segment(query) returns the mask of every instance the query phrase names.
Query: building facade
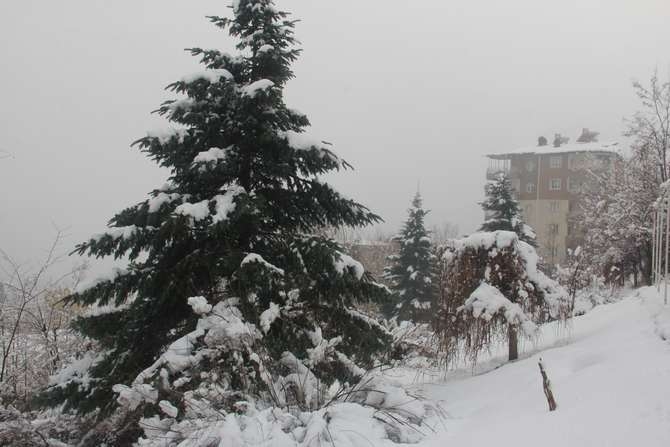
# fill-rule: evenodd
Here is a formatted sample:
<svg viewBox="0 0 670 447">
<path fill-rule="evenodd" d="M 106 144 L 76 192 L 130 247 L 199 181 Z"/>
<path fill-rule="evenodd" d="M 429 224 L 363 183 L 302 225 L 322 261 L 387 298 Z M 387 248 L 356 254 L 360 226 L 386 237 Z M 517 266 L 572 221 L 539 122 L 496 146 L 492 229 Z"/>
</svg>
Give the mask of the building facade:
<svg viewBox="0 0 670 447">
<path fill-rule="evenodd" d="M 572 218 L 579 212 L 577 205 L 580 193 L 591 177 L 588 172 L 613 169 L 618 156 L 616 151 L 617 143 L 588 142 L 571 144 L 547 145 L 518 149 L 510 152 L 486 155 L 490 159 L 486 177 L 491 180 L 498 172 L 505 172 L 509 177 L 520 204 L 525 222 L 535 230 L 540 254 L 548 264 L 561 264 L 565 262 L 568 249 L 573 249 L 580 244 L 583 231 L 572 223 L 578 220 Z"/>
</svg>

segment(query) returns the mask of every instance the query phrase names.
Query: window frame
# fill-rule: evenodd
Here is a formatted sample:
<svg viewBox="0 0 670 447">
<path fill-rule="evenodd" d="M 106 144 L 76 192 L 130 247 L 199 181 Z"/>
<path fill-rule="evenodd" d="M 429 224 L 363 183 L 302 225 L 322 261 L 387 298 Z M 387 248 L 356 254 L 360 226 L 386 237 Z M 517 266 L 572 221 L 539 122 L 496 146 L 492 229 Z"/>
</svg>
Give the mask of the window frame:
<svg viewBox="0 0 670 447">
<path fill-rule="evenodd" d="M 562 191 L 562 179 L 560 178 L 551 178 L 549 182 L 549 190 L 552 191 Z M 554 185 L 554 181 L 555 183 L 556 181 L 558 186 L 555 189 Z"/>
<path fill-rule="evenodd" d="M 551 169 L 558 169 L 562 168 L 562 156 L 550 156 L 549 164 Z"/>
</svg>

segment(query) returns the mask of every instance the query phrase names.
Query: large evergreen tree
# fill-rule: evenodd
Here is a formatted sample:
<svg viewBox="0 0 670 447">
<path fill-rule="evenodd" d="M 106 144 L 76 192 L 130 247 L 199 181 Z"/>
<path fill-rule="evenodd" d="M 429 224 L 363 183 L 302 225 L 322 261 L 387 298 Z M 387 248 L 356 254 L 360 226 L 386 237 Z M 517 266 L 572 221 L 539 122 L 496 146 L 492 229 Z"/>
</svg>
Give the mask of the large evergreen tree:
<svg viewBox="0 0 670 447">
<path fill-rule="evenodd" d="M 416 322 L 424 321 L 430 317 L 433 295 L 431 281 L 432 263 L 434 256 L 431 249 L 431 240 L 428 232 L 425 227 L 424 220 L 429 211 L 423 209 L 421 194 L 417 192 L 408 211 L 408 217 L 400 233 L 392 239 L 399 245 L 399 253 L 389 257 L 390 264 L 385 270 L 385 278 L 391 282 L 391 288 L 395 295 L 396 307 L 389 313 L 401 320 L 410 320 Z"/>
<path fill-rule="evenodd" d="M 182 97 L 164 102 L 157 112 L 174 125 L 173 130 L 141 138 L 134 144 L 170 173 L 169 181 L 146 200 L 122 210 L 111 219 L 108 231 L 77 246 L 77 254 L 128 260 L 127 266 L 69 296 L 72 303 L 97 306 L 98 310 L 76 322 L 78 330 L 97 342 L 97 351 L 76 362 L 46 394 L 49 399 L 85 413 L 100 408 L 102 417 L 114 408 L 117 395 L 135 409 L 128 386 L 141 386 L 140 401 L 153 406 L 161 399 L 162 413 L 175 415 L 195 399 L 185 389 L 201 389 L 206 376 L 220 403 L 216 412 L 233 410 L 225 406 L 249 398 L 279 399 L 272 378 L 284 376 L 284 393 L 292 376 L 305 379 L 304 368 L 323 385 L 355 383 L 389 341 L 389 336 L 377 323 L 352 309 L 355 303 L 387 297 L 386 292 L 336 243 L 317 234 L 323 226 L 363 226 L 381 220 L 363 205 L 342 196 L 318 177 L 326 173 L 350 167 L 330 150 L 327 143 L 305 136 L 308 117 L 284 105 L 283 88 L 293 76 L 290 65 L 299 55 L 289 14 L 276 10 L 271 0 L 238 0 L 233 4 L 233 18 L 209 17 L 214 24 L 239 40 L 237 55 L 197 48 L 188 49 L 206 68 L 169 85 L 168 89 Z M 319 393 L 295 400 L 310 407 L 319 404 Z M 176 404 L 176 395 L 192 400 Z"/>
<path fill-rule="evenodd" d="M 498 173 L 495 178 L 487 182 L 485 189 L 486 198 L 481 204 L 485 214 L 485 221 L 478 231 L 497 231 L 501 230 L 514 232 L 520 237 L 518 238 L 534 247 L 537 247 L 536 236 L 532 228 L 523 221 L 520 207 L 518 201 L 514 196 L 514 192 L 510 181 L 507 175 L 503 173 Z"/>
</svg>

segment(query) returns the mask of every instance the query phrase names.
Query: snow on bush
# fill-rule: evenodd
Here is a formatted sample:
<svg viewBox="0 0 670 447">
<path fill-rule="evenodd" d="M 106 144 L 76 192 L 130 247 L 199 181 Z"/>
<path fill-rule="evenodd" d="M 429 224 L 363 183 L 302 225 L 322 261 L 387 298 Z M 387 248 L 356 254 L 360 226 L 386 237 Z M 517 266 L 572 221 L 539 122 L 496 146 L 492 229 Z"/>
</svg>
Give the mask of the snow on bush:
<svg viewBox="0 0 670 447">
<path fill-rule="evenodd" d="M 229 80 L 233 80 L 233 76 L 228 70 L 222 69 L 209 69 L 188 75 L 181 78 L 181 81 L 185 83 L 189 83 L 193 82 L 197 80 L 205 80 L 210 83 L 214 83 L 218 82 L 222 78 Z"/>
<path fill-rule="evenodd" d="M 213 147 L 208 150 L 200 152 L 195 156 L 193 160 L 193 164 L 210 163 L 217 162 L 218 160 L 225 159 L 227 151 L 224 149 Z"/>
<path fill-rule="evenodd" d="M 176 193 L 172 193 L 158 192 L 156 195 L 147 201 L 148 209 L 148 213 L 154 213 L 159 211 L 163 205 L 173 202 L 181 198 L 183 195 Z"/>
<path fill-rule="evenodd" d="M 457 309 L 457 312 L 470 312 L 473 318 L 480 318 L 488 322 L 497 315 L 501 315 L 508 324 L 518 326 L 528 335 L 533 336 L 537 331 L 537 327 L 524 312 L 518 304 L 512 302 L 508 299 L 496 288 L 483 281 L 478 287 L 466 300 L 464 304 Z"/>
<path fill-rule="evenodd" d="M 206 314 L 212 310 L 212 306 L 208 303 L 205 297 L 201 296 L 194 296 L 196 297 L 191 297 L 187 299 L 188 304 L 190 305 L 195 313 L 199 315 Z"/>
<path fill-rule="evenodd" d="M 394 367 L 407 367 L 423 373 L 434 372 L 437 368 L 441 368 L 444 358 L 440 351 L 440 341 L 430 324 L 426 323 L 420 323 L 418 324 L 408 320 L 402 321 L 394 320 L 388 321 L 389 329 L 394 337 L 392 358 Z M 436 375 L 440 375 L 439 371 Z"/>
<path fill-rule="evenodd" d="M 324 141 L 305 132 L 285 131 L 281 135 L 286 138 L 289 145 L 296 150 L 309 151 L 315 151 L 321 158 L 325 157 L 329 160 L 333 162 L 339 167 L 344 167 L 348 165 L 342 160 L 326 146 L 330 144 L 325 142 Z"/>
<path fill-rule="evenodd" d="M 199 221 L 204 219 L 209 216 L 209 200 L 204 200 L 199 202 L 193 203 L 184 203 L 176 207 L 175 214 L 187 216 L 191 218 L 195 221 Z"/>
<path fill-rule="evenodd" d="M 272 324 L 279 316 L 280 312 L 279 306 L 275 303 L 271 302 L 268 309 L 261 313 L 260 318 L 260 324 L 264 334 L 269 331 Z"/>
<path fill-rule="evenodd" d="M 570 317 L 570 306 L 566 290 L 538 269 L 539 257 L 532 246 L 520 240 L 516 233 L 509 231 L 478 232 L 463 239 L 452 241 L 441 248 L 440 285 L 441 295 L 438 314 L 434 326 L 441 339 L 447 356 L 455 359 L 462 354 L 475 362 L 480 351 L 487 349 L 494 343 L 506 342 L 510 348 L 509 359 L 515 359 L 517 354 L 517 336 L 522 335 L 531 338 L 536 334 L 536 324 Z"/>
<path fill-rule="evenodd" d="M 342 275 L 346 272 L 344 271 L 352 270 L 356 278 L 360 280 L 365 272 L 363 265 L 359 262 L 354 259 L 350 256 L 340 252 L 337 252 L 338 259 L 334 259 L 334 266 L 337 272 Z"/>
<path fill-rule="evenodd" d="M 73 415 L 64 414 L 57 410 L 22 412 L 13 407 L 0 404 L 0 445 L 15 447 L 33 447 L 37 446 L 54 447 L 69 447 L 74 445 L 81 436 L 81 427 L 89 421 Z"/>
<path fill-rule="evenodd" d="M 362 378 L 354 387 L 336 382 L 329 387 L 321 383 L 311 371 L 331 355 L 344 356 L 334 350 L 342 338 L 324 339 L 319 327 L 309 334 L 313 348 L 308 350 L 309 358 L 302 360 L 286 351 L 279 362 L 285 368 L 281 373 L 267 370 L 262 342 L 263 334 L 253 325 L 245 322 L 233 298 L 210 307 L 203 297 L 190 297 L 189 303 L 200 316 L 195 330 L 172 343 L 154 364 L 141 373 L 130 386 L 116 384 L 117 401 L 125 412 L 142 411 L 145 416 L 138 422 L 143 434 L 137 443 L 143 447 L 190 446 L 210 446 L 317 447 L 325 444 L 347 447 L 366 447 L 387 442 L 414 443 L 422 439 L 440 413 L 438 407 L 428 401 L 409 394 L 402 386 L 379 375 L 370 375 L 350 362 L 353 372 Z M 264 399 L 248 399 L 243 389 L 248 377 L 257 375 L 262 378 L 269 390 Z M 260 320 L 264 327 L 280 317 L 281 309 L 273 302 Z M 240 368 L 231 374 L 216 366 L 221 362 L 239 362 Z M 244 357 L 250 358 L 257 366 L 246 370 L 240 360 Z"/>
</svg>

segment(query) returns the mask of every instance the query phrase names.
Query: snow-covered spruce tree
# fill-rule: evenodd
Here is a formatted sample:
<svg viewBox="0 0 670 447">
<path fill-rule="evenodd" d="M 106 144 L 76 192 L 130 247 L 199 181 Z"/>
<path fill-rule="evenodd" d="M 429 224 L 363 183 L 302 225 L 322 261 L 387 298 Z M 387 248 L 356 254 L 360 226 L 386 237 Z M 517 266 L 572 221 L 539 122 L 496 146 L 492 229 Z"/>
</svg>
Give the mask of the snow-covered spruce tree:
<svg viewBox="0 0 670 447">
<path fill-rule="evenodd" d="M 425 227 L 424 219 L 429 211 L 423 209 L 421 194 L 417 192 L 408 211 L 408 217 L 400 233 L 392 239 L 399 245 L 399 253 L 388 257 L 390 264 L 385 269 L 384 276 L 390 283 L 395 296 L 395 307 L 387 312 L 403 321 L 423 322 L 428 320 L 432 312 L 431 308 L 433 299 L 431 280 L 433 255 L 429 233 Z"/>
<path fill-rule="evenodd" d="M 336 431 L 328 424 L 342 415 L 366 421 L 366 436 L 394 425 L 380 422 L 391 412 L 409 422 L 419 422 L 423 405 L 399 405 L 411 401 L 405 393 L 367 380 L 355 387 L 392 338 L 377 322 L 354 310 L 355 303 L 386 298 L 388 293 L 333 241 L 318 235 L 319 227 L 363 226 L 380 220 L 365 207 L 340 195 L 318 177 L 324 173 L 349 167 L 322 142 L 305 136 L 308 118 L 284 105 L 283 88 L 292 75 L 290 64 L 299 54 L 293 35 L 294 23 L 269 0 L 238 0 L 233 5 L 233 18 L 210 17 L 213 23 L 240 40 L 236 57 L 216 50 L 190 49 L 191 54 L 200 57 L 206 69 L 171 84 L 168 89 L 186 97 L 165 102 L 157 111 L 177 126 L 170 132 L 149 135 L 135 142 L 147 155 L 171 172 L 168 184 L 152 192 L 150 198 L 118 213 L 111 219 L 108 231 L 78 246 L 76 253 L 129 259 L 128 266 L 77 290 L 70 300 L 83 305 L 109 306 L 105 310 L 78 320 L 76 327 L 99 347 L 63 371 L 47 392 L 48 400 L 85 413 L 97 410 L 101 428 L 85 442 L 129 445 L 142 437 L 142 445 L 176 445 L 185 440 L 199 440 L 199 445 L 238 445 L 273 440 L 262 445 L 314 445 L 329 441 L 339 446 Z M 347 396 L 345 406 L 360 402 L 377 407 L 321 407 L 339 395 Z M 395 426 L 384 436 L 406 441 L 405 428 Z M 378 389 L 381 394 L 369 400 L 367 389 Z M 373 419 L 376 409 L 388 409 Z"/>
<path fill-rule="evenodd" d="M 531 338 L 535 335 L 537 324 L 557 319 L 566 319 L 570 314 L 570 305 L 567 293 L 561 286 L 538 269 L 538 255 L 533 247 L 519 239 L 518 235 L 510 231 L 477 232 L 465 238 L 452 241 L 440 249 L 439 264 L 442 269 L 439 282 L 442 288 L 437 306 L 434 327 L 441 339 L 448 358 L 464 354 L 475 363 L 480 352 L 494 343 L 506 343 L 508 347 L 508 357 L 511 361 L 518 357 L 518 339 L 520 335 Z"/>
<path fill-rule="evenodd" d="M 510 181 L 508 177 L 505 173 L 498 173 L 493 180 L 489 180 L 485 186 L 486 199 L 480 203 L 485 213 L 485 221 L 478 231 L 512 231 L 516 233 L 521 240 L 537 248 L 536 235 L 532 228 L 523 222 L 519 204 L 517 200 L 514 196 L 514 192 Z"/>
</svg>

